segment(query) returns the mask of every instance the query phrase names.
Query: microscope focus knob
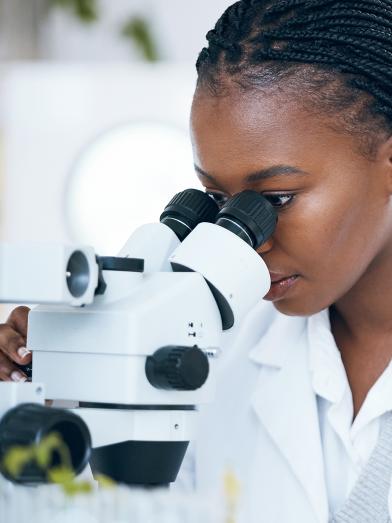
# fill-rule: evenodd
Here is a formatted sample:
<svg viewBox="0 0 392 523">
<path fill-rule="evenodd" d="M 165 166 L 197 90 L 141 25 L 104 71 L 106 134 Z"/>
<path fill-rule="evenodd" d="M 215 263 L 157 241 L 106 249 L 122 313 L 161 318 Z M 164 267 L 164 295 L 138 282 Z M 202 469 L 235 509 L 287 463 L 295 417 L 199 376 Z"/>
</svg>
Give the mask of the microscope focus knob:
<svg viewBox="0 0 392 523">
<path fill-rule="evenodd" d="M 209 362 L 205 353 L 197 347 L 166 346 L 158 350 L 151 356 L 147 358 L 145 367 L 146 375 L 149 381 L 155 388 L 167 390 L 182 390 L 190 391 L 198 389 L 206 382 L 209 372 Z"/>
</svg>

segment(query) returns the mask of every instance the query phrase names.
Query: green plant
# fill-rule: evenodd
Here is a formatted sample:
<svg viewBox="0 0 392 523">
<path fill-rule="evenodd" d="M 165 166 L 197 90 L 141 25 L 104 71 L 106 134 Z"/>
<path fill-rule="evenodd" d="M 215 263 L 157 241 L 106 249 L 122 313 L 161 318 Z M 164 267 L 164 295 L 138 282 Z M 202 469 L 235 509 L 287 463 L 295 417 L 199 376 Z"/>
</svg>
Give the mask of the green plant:
<svg viewBox="0 0 392 523">
<path fill-rule="evenodd" d="M 99 15 L 97 3 L 97 0 L 49 0 L 52 5 L 57 5 L 66 8 L 70 9 L 80 20 L 86 23 L 90 23 L 96 21 Z"/>
<path fill-rule="evenodd" d="M 93 488 L 92 482 L 84 481 L 76 481 L 69 450 L 67 446 L 59 434 L 54 432 L 43 438 L 39 444 L 34 444 L 30 446 L 16 446 L 10 449 L 3 459 L 2 468 L 10 477 L 17 478 L 28 463 L 34 462 L 40 469 L 44 471 L 49 482 L 59 484 L 67 495 L 74 495 L 78 493 L 87 493 L 92 492 Z M 96 478 L 101 487 L 109 487 L 116 484 L 106 476 L 100 475 Z M 60 464 L 54 467 L 51 466 L 54 452 L 59 458 Z"/>
<path fill-rule="evenodd" d="M 152 32 L 148 23 L 145 19 L 138 17 L 132 17 L 124 26 L 122 30 L 123 36 L 132 40 L 141 52 L 146 61 L 155 62 L 159 60 L 159 55 L 156 43 L 153 37 Z"/>
<path fill-rule="evenodd" d="M 147 20 L 140 17 L 131 17 L 124 25 L 121 31 L 122 36 L 132 41 L 140 51 L 144 59 L 149 62 L 155 62 L 160 59 L 155 39 L 154 38 L 151 29 Z M 86 23 L 91 23 L 97 21 L 99 17 L 99 12 L 97 0 L 48 0 L 50 5 L 63 7 L 71 11 L 77 18 Z"/>
<path fill-rule="evenodd" d="M 240 495 L 240 485 L 238 480 L 236 476 L 232 470 L 228 469 L 225 473 L 224 478 L 224 493 L 226 501 L 226 523 L 235 523 L 238 506 Z"/>
</svg>

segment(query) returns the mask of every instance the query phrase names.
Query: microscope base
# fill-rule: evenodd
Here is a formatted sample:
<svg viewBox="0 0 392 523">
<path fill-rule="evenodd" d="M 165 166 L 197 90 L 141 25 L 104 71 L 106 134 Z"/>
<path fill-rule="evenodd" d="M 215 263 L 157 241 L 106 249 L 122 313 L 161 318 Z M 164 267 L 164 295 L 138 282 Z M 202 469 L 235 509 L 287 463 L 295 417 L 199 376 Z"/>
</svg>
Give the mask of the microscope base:
<svg viewBox="0 0 392 523">
<path fill-rule="evenodd" d="M 185 441 L 165 441 L 161 442 L 151 441 L 126 441 L 93 449 L 90 461 L 93 474 L 104 474 L 118 482 L 129 485 L 152 486 L 163 486 L 175 481 L 189 443 Z"/>
</svg>

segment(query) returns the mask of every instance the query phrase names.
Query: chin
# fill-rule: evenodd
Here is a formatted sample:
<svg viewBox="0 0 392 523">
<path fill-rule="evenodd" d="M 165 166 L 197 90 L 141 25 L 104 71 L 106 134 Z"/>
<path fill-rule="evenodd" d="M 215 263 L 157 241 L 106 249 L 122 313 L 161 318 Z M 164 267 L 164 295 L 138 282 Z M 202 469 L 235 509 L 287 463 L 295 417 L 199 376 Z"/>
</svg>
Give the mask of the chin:
<svg viewBox="0 0 392 523">
<path fill-rule="evenodd" d="M 285 315 L 290 316 L 307 317 L 315 314 L 325 309 L 328 305 L 323 306 L 308 302 L 304 300 L 298 300 L 282 299 L 273 302 L 274 307 L 281 313 Z"/>
</svg>

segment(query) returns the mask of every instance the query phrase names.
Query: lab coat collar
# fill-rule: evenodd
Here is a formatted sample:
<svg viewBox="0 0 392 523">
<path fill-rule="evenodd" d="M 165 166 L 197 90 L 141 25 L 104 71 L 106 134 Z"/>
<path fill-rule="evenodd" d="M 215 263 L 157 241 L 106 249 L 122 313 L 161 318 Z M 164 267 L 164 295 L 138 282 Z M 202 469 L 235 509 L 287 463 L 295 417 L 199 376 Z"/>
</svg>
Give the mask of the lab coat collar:
<svg viewBox="0 0 392 523">
<path fill-rule="evenodd" d="M 306 328 L 307 319 L 290 317 L 278 314 L 261 340 L 248 356 L 257 364 L 274 368 L 260 373 L 259 380 L 251 399 L 252 406 L 260 421 L 283 455 L 303 488 L 317 517 L 316 521 L 324 522 L 328 520 L 328 505 L 323 463 L 323 458 L 316 399 L 312 387 L 309 367 Z"/>
<path fill-rule="evenodd" d="M 304 329 L 306 325 L 306 318 L 284 316 L 276 311 L 268 328 L 260 340 L 249 353 L 249 358 L 256 363 L 277 368 L 281 368 L 292 350 L 292 346 L 291 341 L 297 339 Z"/>
<path fill-rule="evenodd" d="M 331 330 L 331 326 L 329 316 L 329 308 L 324 310 L 312 316 L 308 320 L 308 324 L 309 366 L 312 377 L 313 389 L 318 395 L 332 403 L 338 403 L 342 401 L 346 390 L 349 386 L 345 369 L 342 361 L 341 354 L 337 346 Z M 347 419 L 352 418 L 352 413 L 347 413 Z"/>
</svg>

